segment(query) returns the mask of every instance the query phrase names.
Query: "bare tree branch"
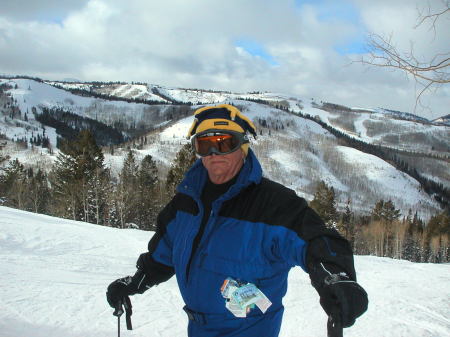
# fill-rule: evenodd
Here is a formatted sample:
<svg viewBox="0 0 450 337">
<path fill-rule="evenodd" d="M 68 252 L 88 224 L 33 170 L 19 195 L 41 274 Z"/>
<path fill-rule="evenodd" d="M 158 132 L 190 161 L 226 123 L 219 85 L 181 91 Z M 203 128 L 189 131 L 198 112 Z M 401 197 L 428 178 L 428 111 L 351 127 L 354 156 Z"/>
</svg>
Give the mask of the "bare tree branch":
<svg viewBox="0 0 450 337">
<path fill-rule="evenodd" d="M 418 23 L 414 26 L 414 28 L 418 28 L 420 26 L 426 21 L 430 19 L 432 19 L 432 27 L 435 27 L 436 22 L 439 18 L 445 14 L 450 11 L 450 2 L 445 0 L 444 5 L 447 7 L 445 8 L 439 12 L 435 13 L 431 13 L 431 9 L 429 5 L 428 10 L 428 14 L 426 15 L 420 14 Z"/>
<path fill-rule="evenodd" d="M 392 35 L 387 37 L 372 33 L 369 34 L 367 43 L 368 49 L 368 53 L 357 62 L 367 65 L 385 68 L 390 68 L 394 70 L 401 70 L 407 74 L 412 75 L 416 82 L 422 87 L 416 96 L 416 106 L 420 103 L 420 99 L 424 93 L 434 87 L 438 87 L 442 85 L 450 83 L 450 52 L 446 51 L 434 55 L 430 60 L 422 61 L 417 58 L 414 52 L 413 43 L 411 42 L 410 50 L 406 52 L 400 52 L 398 48 L 392 43 Z M 450 1 L 446 0 L 442 2 L 444 8 L 435 12 L 431 12 L 430 3 L 426 14 L 419 12 L 419 17 L 418 22 L 414 28 L 417 28 L 429 20 L 436 35 L 436 25 L 439 19 L 450 14 Z"/>
</svg>

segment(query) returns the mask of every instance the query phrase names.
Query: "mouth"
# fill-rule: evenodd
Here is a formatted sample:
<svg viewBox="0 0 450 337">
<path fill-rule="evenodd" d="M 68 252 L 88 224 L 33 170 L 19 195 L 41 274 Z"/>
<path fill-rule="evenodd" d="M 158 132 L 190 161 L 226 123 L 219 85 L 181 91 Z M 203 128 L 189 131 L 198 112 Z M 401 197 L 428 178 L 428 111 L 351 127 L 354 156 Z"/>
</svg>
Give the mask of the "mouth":
<svg viewBox="0 0 450 337">
<path fill-rule="evenodd" d="M 223 160 L 213 160 L 209 163 L 214 164 L 220 164 L 227 163 L 227 161 Z"/>
</svg>

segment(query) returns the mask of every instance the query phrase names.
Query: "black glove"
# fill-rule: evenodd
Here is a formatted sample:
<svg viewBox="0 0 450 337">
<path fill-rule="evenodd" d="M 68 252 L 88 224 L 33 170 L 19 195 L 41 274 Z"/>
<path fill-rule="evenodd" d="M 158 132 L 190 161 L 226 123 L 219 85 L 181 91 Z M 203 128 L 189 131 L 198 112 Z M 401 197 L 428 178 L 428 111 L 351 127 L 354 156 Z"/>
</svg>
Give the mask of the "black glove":
<svg viewBox="0 0 450 337">
<path fill-rule="evenodd" d="M 320 303 L 325 312 L 335 320 L 339 320 L 344 328 L 352 326 L 355 322 L 356 318 L 362 315 L 367 310 L 368 304 L 368 299 L 366 291 L 356 282 L 349 279 L 345 273 L 328 275 L 325 279 L 322 286 L 318 290 L 320 297 Z"/>
<path fill-rule="evenodd" d="M 108 287 L 106 295 L 109 305 L 114 308 L 118 308 L 121 304 L 125 303 L 126 297 L 137 293 L 141 294 L 151 287 L 167 280 L 174 275 L 174 270 L 173 268 L 156 262 L 152 259 L 151 254 L 148 252 L 140 255 L 136 263 L 137 270 L 134 276 L 129 276 L 118 279 L 110 284 Z"/>
<path fill-rule="evenodd" d="M 106 294 L 107 300 L 109 304 L 112 308 L 117 308 L 120 304 L 125 302 L 125 298 L 128 296 L 133 295 L 138 293 L 142 293 L 151 287 L 151 285 L 148 281 L 148 278 L 142 270 L 138 269 L 134 276 L 127 276 L 123 278 L 118 279 L 113 282 L 108 286 Z"/>
<path fill-rule="evenodd" d="M 131 283 L 131 275 L 123 278 L 118 279 L 113 282 L 108 286 L 106 294 L 107 300 L 109 304 L 112 308 L 116 308 L 120 306 L 125 302 L 124 298 L 135 293 L 131 290 L 129 286 Z"/>
</svg>

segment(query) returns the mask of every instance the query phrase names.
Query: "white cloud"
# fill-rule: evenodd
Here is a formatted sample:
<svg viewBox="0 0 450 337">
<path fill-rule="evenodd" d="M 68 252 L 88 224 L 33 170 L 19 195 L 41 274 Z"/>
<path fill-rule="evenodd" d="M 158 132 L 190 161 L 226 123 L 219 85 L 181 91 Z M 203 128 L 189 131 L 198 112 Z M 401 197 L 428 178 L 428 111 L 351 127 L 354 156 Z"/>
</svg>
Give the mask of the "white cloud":
<svg viewBox="0 0 450 337">
<path fill-rule="evenodd" d="M 293 0 L 228 0 L 205 0 L 199 1 L 173 0 L 161 1 L 131 0 L 126 2 L 117 0 L 93 0 L 82 2 L 69 1 L 64 7 L 60 2 L 39 0 L 26 7 L 24 11 L 11 5 L 0 16 L 0 72 L 12 74 L 26 74 L 55 79 L 69 77 L 85 80 L 111 80 L 140 81 L 173 86 L 220 89 L 236 91 L 265 90 L 301 95 L 306 99 L 313 97 L 338 103 L 371 107 L 382 106 L 399 110 L 412 111 L 415 103 L 414 81 L 407 81 L 402 73 L 365 68 L 358 64 L 349 65 L 350 58 L 335 51 L 336 46 L 352 42 L 368 30 L 395 36 L 400 46 L 409 46 L 409 40 L 420 37 L 414 48 L 425 57 L 442 48 L 448 40 L 438 35 L 445 31 L 439 25 L 435 39 L 430 41 L 430 32 L 425 29 L 413 30 L 416 19 L 416 9 L 410 0 L 389 1 L 341 0 L 342 6 L 349 14 L 339 11 L 335 1 L 327 0 L 312 2 L 299 6 Z M 257 42 L 275 59 L 277 66 L 234 46 L 236 39 L 249 39 Z M 448 89 L 434 93 L 429 103 L 434 113 L 422 112 L 433 117 L 448 113 L 449 100 Z"/>
</svg>

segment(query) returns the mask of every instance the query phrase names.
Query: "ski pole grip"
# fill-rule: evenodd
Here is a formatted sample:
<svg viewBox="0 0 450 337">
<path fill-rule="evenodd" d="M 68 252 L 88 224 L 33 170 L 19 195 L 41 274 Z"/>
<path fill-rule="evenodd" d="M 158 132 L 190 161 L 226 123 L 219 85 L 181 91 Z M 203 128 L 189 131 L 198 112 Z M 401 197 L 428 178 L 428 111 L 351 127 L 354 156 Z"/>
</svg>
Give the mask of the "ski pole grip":
<svg viewBox="0 0 450 337">
<path fill-rule="evenodd" d="M 122 301 L 119 301 L 117 304 L 113 313 L 113 315 L 119 317 L 124 313 Z"/>
</svg>

